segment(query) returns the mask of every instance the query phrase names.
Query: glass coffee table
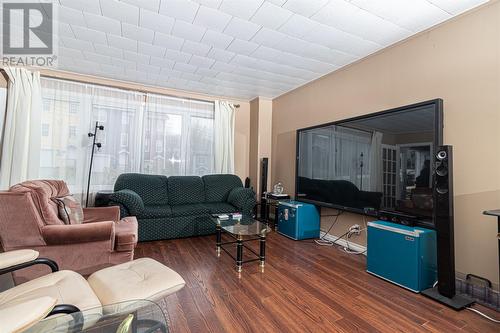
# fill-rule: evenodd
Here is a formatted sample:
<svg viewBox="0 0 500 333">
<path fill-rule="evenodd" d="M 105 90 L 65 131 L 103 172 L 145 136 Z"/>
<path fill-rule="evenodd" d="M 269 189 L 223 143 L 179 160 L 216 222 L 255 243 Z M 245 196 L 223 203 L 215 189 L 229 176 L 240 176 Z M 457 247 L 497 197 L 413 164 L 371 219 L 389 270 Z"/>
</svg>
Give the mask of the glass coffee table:
<svg viewBox="0 0 500 333">
<path fill-rule="evenodd" d="M 272 230 L 267 224 L 249 217 L 243 217 L 241 216 L 233 218 L 229 213 L 228 217 L 221 218 L 221 215 L 212 217 L 213 222 L 216 224 L 216 253 L 218 257 L 220 257 L 221 249 L 223 250 L 236 261 L 236 266 L 237 272 L 241 272 L 243 263 L 253 262 L 254 261 L 260 261 L 260 267 L 264 268 L 265 262 L 265 252 L 266 236 Z M 259 253 L 257 253 L 245 244 L 245 243 L 250 241 L 259 241 Z M 243 248 L 245 248 L 257 257 L 253 259 L 243 260 Z M 236 257 L 223 246 L 236 243 Z M 224 232 L 234 239 L 234 241 L 222 242 L 222 233 Z"/>
</svg>

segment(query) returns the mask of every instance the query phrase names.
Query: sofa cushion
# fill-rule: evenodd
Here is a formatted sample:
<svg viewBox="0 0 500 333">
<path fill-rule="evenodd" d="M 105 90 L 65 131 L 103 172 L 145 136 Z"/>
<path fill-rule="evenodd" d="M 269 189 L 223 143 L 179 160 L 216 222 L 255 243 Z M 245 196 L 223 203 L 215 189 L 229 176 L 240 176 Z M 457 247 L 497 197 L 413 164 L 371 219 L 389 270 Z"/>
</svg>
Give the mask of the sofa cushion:
<svg viewBox="0 0 500 333">
<path fill-rule="evenodd" d="M 204 185 L 202 179 L 196 176 L 173 176 L 168 178 L 168 188 L 170 203 L 172 205 L 179 205 L 197 203 L 201 203 L 205 201 Z"/>
<path fill-rule="evenodd" d="M 204 203 L 203 206 L 209 209 L 209 213 L 212 214 L 229 213 L 238 212 L 238 209 L 230 204 L 223 202 L 219 202 L 217 203 Z"/>
<path fill-rule="evenodd" d="M 230 191 L 236 187 L 243 187 L 242 181 L 238 176 L 229 174 L 219 174 L 217 175 L 207 175 L 202 177 L 204 185 L 205 192 L 206 202 L 226 202 Z"/>
<path fill-rule="evenodd" d="M 161 206 L 145 206 L 143 211 L 137 216 L 140 218 L 152 218 L 167 217 L 172 216 L 172 210 L 170 206 L 168 205 L 163 205 Z"/>
<path fill-rule="evenodd" d="M 165 205 L 169 203 L 168 190 L 168 180 L 166 176 L 158 175 L 149 175 L 133 173 L 128 173 L 122 174 L 117 178 L 114 188 L 114 192 L 126 189 L 134 191 L 136 193 L 142 198 L 144 205 Z"/>
<path fill-rule="evenodd" d="M 210 209 L 206 207 L 202 204 L 186 204 L 184 205 L 180 205 L 172 206 L 172 215 L 173 217 L 186 216 L 204 214 L 208 214 Z"/>
</svg>

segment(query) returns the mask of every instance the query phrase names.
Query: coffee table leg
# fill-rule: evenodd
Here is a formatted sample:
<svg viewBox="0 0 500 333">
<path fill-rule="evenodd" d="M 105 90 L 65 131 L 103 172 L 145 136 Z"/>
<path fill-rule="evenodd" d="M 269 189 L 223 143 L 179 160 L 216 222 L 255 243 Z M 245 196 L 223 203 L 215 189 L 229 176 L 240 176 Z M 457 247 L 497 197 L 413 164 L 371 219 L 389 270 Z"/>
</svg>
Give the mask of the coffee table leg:
<svg viewBox="0 0 500 333">
<path fill-rule="evenodd" d="M 221 249 L 221 227 L 222 226 L 218 225 L 216 227 L 216 253 L 217 257 L 220 257 Z"/>
<path fill-rule="evenodd" d="M 241 236 L 239 236 L 237 240 L 237 258 L 236 262 L 237 266 L 237 272 L 241 272 L 242 270 L 243 252 L 243 240 Z"/>
<path fill-rule="evenodd" d="M 264 267 L 265 263 L 265 251 L 266 237 L 265 235 L 261 235 L 260 238 L 260 267 Z"/>
</svg>

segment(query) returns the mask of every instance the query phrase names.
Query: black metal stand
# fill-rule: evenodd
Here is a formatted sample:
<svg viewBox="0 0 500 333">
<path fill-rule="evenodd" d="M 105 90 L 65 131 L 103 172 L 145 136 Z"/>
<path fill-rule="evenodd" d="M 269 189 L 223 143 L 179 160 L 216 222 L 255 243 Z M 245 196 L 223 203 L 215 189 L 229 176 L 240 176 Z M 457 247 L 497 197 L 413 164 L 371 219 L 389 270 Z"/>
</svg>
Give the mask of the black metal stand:
<svg viewBox="0 0 500 333">
<path fill-rule="evenodd" d="M 88 133 L 88 137 L 92 137 L 93 139 L 92 149 L 91 154 L 90 164 L 88 177 L 88 181 L 86 195 L 86 204 L 85 202 L 86 207 L 88 207 L 89 195 L 89 191 L 90 187 L 91 177 L 93 162 L 95 147 L 100 148 L 101 148 L 102 144 L 98 142 L 96 142 L 97 135 L 97 131 L 100 130 L 104 130 L 104 126 L 98 124 L 100 123 L 96 122 L 95 126 L 94 131 L 93 133 Z"/>
<path fill-rule="evenodd" d="M 421 292 L 421 294 L 432 299 L 452 308 L 455 310 L 461 310 L 473 304 L 474 302 L 472 299 L 465 295 L 457 294 L 451 298 L 445 296 L 439 293 L 438 287 L 433 287 L 435 288 L 430 288 L 425 290 Z"/>
<path fill-rule="evenodd" d="M 242 271 L 243 257 L 243 242 L 241 237 L 240 235 L 237 239 L 237 256 L 236 260 L 237 268 L 237 272 L 241 272 Z"/>
</svg>

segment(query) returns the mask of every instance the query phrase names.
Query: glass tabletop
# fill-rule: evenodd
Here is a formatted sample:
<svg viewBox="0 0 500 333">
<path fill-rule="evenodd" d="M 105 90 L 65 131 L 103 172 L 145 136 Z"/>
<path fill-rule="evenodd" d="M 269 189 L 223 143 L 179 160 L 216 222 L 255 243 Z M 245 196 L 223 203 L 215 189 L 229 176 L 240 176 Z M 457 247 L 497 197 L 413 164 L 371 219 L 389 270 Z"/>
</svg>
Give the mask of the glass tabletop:
<svg viewBox="0 0 500 333">
<path fill-rule="evenodd" d="M 153 302 L 145 300 L 138 300 L 119 303 L 85 310 L 80 312 L 64 315 L 54 315 L 43 320 L 23 332 L 26 333 L 75 333 L 79 332 L 98 333 L 168 333 L 168 328 L 167 319 L 164 312 L 159 305 Z"/>
<path fill-rule="evenodd" d="M 250 236 L 265 235 L 271 232 L 271 228 L 265 223 L 249 217 L 241 217 L 233 218 L 230 216 L 227 218 L 222 218 L 214 216 L 212 219 L 217 225 L 220 225 L 223 230 L 230 233 L 234 235 L 246 236 Z"/>
</svg>

